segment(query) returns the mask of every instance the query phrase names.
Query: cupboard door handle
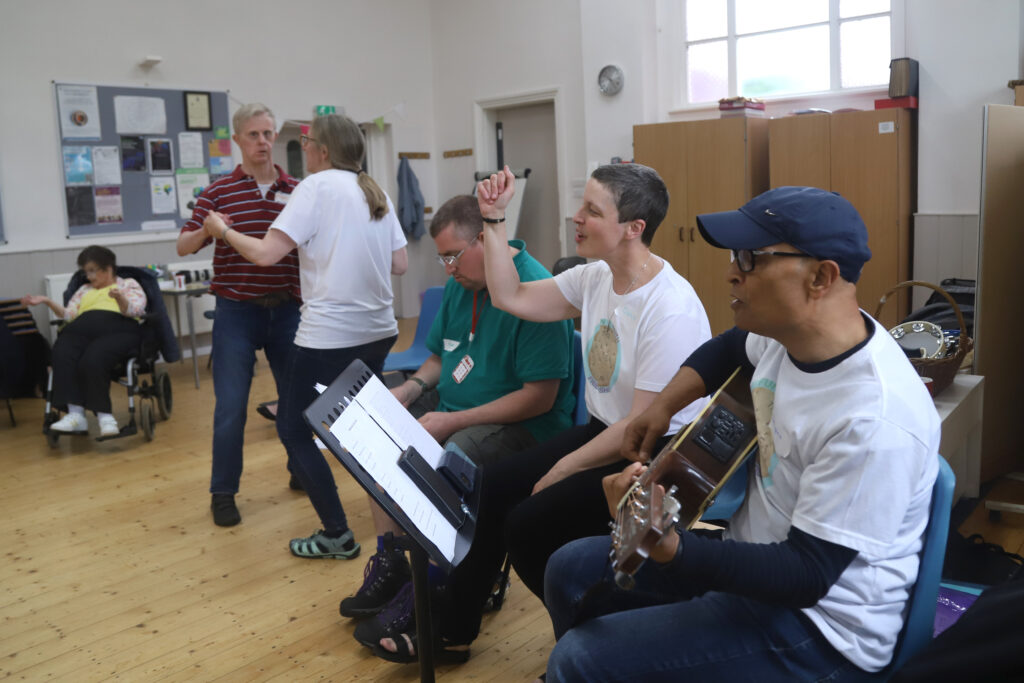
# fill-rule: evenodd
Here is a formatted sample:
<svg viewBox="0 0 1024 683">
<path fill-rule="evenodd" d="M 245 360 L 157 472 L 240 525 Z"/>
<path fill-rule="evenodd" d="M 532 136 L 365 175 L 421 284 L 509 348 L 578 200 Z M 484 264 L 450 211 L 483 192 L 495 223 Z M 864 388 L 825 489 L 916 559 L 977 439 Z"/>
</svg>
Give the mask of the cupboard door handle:
<svg viewBox="0 0 1024 683">
<path fill-rule="evenodd" d="M 685 228 L 681 225 L 678 229 L 678 237 L 680 242 L 685 242 L 684 231 Z"/>
<path fill-rule="evenodd" d="M 695 228 L 691 227 L 690 230 L 690 242 L 695 242 L 694 235 Z"/>
</svg>

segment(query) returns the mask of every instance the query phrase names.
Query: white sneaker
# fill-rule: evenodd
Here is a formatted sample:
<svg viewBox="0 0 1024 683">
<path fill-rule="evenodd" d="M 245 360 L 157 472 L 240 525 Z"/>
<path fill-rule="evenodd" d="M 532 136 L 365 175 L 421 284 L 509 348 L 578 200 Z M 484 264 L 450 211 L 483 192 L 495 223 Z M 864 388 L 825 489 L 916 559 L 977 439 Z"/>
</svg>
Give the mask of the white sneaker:
<svg viewBox="0 0 1024 683">
<path fill-rule="evenodd" d="M 106 437 L 119 435 L 119 428 L 113 415 L 98 416 L 98 422 L 100 430 L 100 436 Z"/>
<path fill-rule="evenodd" d="M 88 427 L 88 423 L 84 415 L 75 413 L 69 413 L 59 420 L 50 426 L 50 430 L 61 432 L 72 432 L 87 431 Z"/>
</svg>

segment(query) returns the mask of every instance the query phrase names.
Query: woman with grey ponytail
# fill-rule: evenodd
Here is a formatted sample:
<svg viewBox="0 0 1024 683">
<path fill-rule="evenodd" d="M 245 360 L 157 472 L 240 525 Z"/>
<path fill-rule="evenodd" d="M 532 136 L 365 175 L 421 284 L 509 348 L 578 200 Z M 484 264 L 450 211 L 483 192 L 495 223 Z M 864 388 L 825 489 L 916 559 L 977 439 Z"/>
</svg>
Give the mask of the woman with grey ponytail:
<svg viewBox="0 0 1024 683">
<path fill-rule="evenodd" d="M 289 459 L 289 467 L 303 486 L 320 519 L 322 528 L 308 537 L 291 539 L 290 552 L 301 557 L 355 558 L 361 549 L 349 529 L 329 464 L 315 444 L 301 413 L 316 397 L 314 384 L 329 385 L 353 360 L 360 359 L 378 376 L 398 333 L 393 307 L 391 275 L 401 275 L 408 267 L 405 238 L 390 199 L 362 167 L 366 142 L 358 125 L 346 116 L 333 114 L 315 119 L 302 141 L 309 175 L 293 190 L 284 209 L 260 240 L 235 230 L 227 217 L 212 211 L 203 226 L 212 238 L 225 240 L 245 257 L 257 264 L 270 266 L 294 248 L 298 248 L 303 306 L 280 397 L 276 425 Z"/>
<path fill-rule="evenodd" d="M 332 168 L 351 171 L 357 174 L 358 184 L 363 191 L 372 217 L 378 220 L 388 213 L 389 209 L 386 195 L 373 178 L 361 168 L 365 157 L 365 139 L 361 130 L 356 123 L 347 117 L 335 114 L 319 117 L 314 120 L 307 140 L 306 149 L 308 156 L 310 145 L 322 148 L 326 153 L 328 162 Z"/>
</svg>

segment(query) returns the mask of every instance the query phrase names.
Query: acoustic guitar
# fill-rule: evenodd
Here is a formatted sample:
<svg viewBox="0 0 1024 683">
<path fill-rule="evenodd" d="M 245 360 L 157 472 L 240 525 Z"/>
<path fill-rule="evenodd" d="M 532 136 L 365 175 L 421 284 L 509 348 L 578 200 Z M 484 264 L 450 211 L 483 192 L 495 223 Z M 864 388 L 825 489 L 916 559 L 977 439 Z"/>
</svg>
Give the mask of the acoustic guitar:
<svg viewBox="0 0 1024 683">
<path fill-rule="evenodd" d="M 749 384 L 750 376 L 737 368 L 691 424 L 666 445 L 629 489 L 618 504 L 616 518 L 612 525 L 612 546 L 611 557 L 616 583 L 626 590 L 633 588 L 635 574 L 664 533 L 669 532 L 678 524 L 689 530 L 699 520 L 729 479 L 757 449 L 757 431 Z"/>
</svg>

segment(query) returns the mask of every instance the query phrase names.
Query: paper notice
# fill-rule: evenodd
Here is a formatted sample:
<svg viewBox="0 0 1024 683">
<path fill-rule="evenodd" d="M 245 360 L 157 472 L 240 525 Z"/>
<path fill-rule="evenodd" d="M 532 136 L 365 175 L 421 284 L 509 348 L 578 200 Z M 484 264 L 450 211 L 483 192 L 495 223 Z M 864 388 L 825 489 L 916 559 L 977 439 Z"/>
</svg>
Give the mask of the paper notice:
<svg viewBox="0 0 1024 683">
<path fill-rule="evenodd" d="M 178 135 L 179 165 L 183 168 L 191 169 L 205 167 L 204 160 L 202 133 L 194 132 L 180 132 Z"/>
<path fill-rule="evenodd" d="M 152 214 L 161 214 L 174 213 L 177 209 L 174 179 L 169 176 L 163 176 L 150 178 Z"/>
<path fill-rule="evenodd" d="M 86 138 L 97 139 L 101 137 L 101 131 L 97 91 L 96 86 L 56 85 L 62 139 L 77 139 Z"/>
<path fill-rule="evenodd" d="M 166 134 L 167 125 L 164 99 L 156 97 L 114 96 L 114 103 L 116 132 L 120 135 L 146 134 L 153 135 L 162 135 Z"/>
<path fill-rule="evenodd" d="M 94 181 L 96 185 L 114 186 L 113 185 L 122 185 L 121 164 L 118 146 L 96 146 L 91 149 L 94 169 Z"/>
</svg>

